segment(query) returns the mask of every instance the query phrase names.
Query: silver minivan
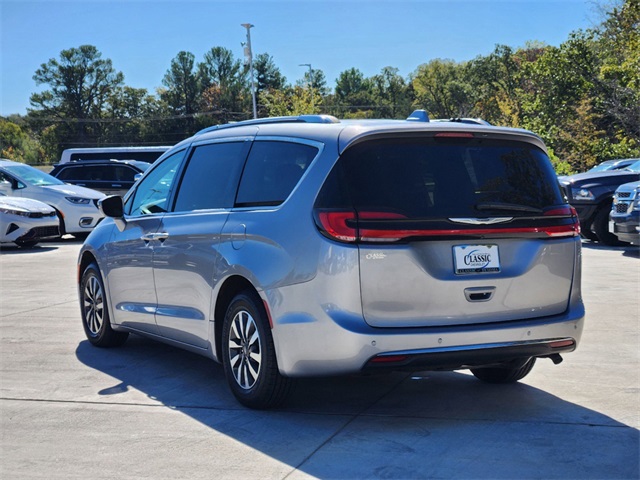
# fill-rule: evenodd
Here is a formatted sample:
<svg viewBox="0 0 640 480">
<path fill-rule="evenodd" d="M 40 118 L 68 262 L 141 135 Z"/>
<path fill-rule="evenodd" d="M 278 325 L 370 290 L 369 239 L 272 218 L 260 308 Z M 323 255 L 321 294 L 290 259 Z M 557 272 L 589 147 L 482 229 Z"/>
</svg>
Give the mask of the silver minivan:
<svg viewBox="0 0 640 480">
<path fill-rule="evenodd" d="M 470 370 L 479 379 L 494 383 L 515 382 L 528 374 L 537 358 L 549 358 L 556 364 L 577 347 L 583 327 L 584 309 L 581 297 L 581 257 L 578 216 L 563 197 L 542 140 L 529 131 L 455 122 L 429 122 L 425 113 L 416 113 L 407 120 L 345 121 L 322 115 L 261 119 L 211 127 L 176 145 L 159 159 L 125 197 L 108 197 L 100 203 L 106 218 L 87 239 L 79 255 L 79 291 L 84 329 L 90 342 L 100 348 L 121 345 L 130 333 L 145 335 L 209 357 L 222 364 L 232 392 L 241 403 L 252 408 L 268 408 L 283 403 L 296 377 L 390 370 Z"/>
</svg>

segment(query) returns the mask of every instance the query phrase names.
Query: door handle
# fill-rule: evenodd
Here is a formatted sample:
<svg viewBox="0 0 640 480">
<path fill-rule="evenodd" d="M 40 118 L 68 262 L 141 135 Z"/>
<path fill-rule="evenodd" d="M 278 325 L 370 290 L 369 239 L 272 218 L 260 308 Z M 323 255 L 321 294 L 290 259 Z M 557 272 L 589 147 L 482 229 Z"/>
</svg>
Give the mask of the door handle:
<svg viewBox="0 0 640 480">
<path fill-rule="evenodd" d="M 489 301 L 492 297 L 497 287 L 490 286 L 488 287 L 474 287 L 466 288 L 464 291 L 467 301 L 472 302 L 484 302 Z"/>
<path fill-rule="evenodd" d="M 141 237 L 141 240 L 148 242 L 155 240 L 162 242 L 168 238 L 169 234 L 165 232 L 157 232 L 155 233 L 150 233 L 146 234 Z"/>
</svg>

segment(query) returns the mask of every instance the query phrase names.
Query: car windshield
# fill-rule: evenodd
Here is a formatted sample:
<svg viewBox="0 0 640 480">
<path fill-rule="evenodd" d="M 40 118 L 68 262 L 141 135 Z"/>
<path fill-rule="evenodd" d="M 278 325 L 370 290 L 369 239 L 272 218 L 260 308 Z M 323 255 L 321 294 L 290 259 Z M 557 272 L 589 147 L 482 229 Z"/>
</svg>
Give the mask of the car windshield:
<svg viewBox="0 0 640 480">
<path fill-rule="evenodd" d="M 34 186 L 64 185 L 64 183 L 56 178 L 37 169 L 28 165 L 13 165 L 6 167 L 6 170 L 18 177 L 21 181 Z"/>
<path fill-rule="evenodd" d="M 640 160 L 639 160 L 625 168 L 628 170 L 635 172 L 640 172 Z"/>
<path fill-rule="evenodd" d="M 595 172 L 606 171 L 614 168 L 615 167 L 614 163 L 607 163 L 605 162 L 593 167 L 588 171 L 591 172 Z"/>
</svg>

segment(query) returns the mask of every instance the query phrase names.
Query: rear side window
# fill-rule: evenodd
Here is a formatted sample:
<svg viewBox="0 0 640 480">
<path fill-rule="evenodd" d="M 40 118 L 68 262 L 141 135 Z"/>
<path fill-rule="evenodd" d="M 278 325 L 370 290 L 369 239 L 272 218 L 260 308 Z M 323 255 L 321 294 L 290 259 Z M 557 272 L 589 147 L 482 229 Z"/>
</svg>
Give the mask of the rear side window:
<svg viewBox="0 0 640 480">
<path fill-rule="evenodd" d="M 480 139 L 389 139 L 366 142 L 355 146 L 345 152 L 320 194 L 317 205 L 321 208 L 340 208 L 349 206 L 363 212 L 385 212 L 396 218 L 414 219 L 471 218 L 495 216 L 524 216 L 541 213 L 545 208 L 565 203 L 557 186 L 556 176 L 544 152 L 527 143 Z"/>
<path fill-rule="evenodd" d="M 74 180 L 79 181 L 98 180 L 102 180 L 104 176 L 102 173 L 102 167 L 88 166 L 83 167 L 74 167 L 64 168 L 56 177 L 62 180 Z"/>
<path fill-rule="evenodd" d="M 243 173 L 236 200 L 236 206 L 272 206 L 281 204 L 290 194 L 317 154 L 319 149 L 308 145 L 297 143 L 273 141 L 255 141 L 252 148 Z"/>
<path fill-rule="evenodd" d="M 113 168 L 111 173 L 109 173 L 109 179 L 115 181 L 134 182 L 135 176 L 138 172 L 131 168 L 126 166 L 117 166 Z"/>
<path fill-rule="evenodd" d="M 195 148 L 188 163 L 178 192 L 174 210 L 178 212 L 205 209 L 232 208 L 240 175 L 249 146 L 249 142 L 230 142 L 228 143 L 217 143 L 199 146 Z"/>
</svg>

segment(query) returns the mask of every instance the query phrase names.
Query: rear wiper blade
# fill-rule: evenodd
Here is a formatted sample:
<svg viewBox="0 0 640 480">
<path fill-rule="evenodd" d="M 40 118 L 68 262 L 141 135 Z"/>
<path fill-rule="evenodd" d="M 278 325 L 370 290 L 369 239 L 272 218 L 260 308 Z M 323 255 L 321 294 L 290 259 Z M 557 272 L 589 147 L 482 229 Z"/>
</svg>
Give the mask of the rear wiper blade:
<svg viewBox="0 0 640 480">
<path fill-rule="evenodd" d="M 533 213 L 538 214 L 542 214 L 544 210 L 526 205 L 503 203 L 497 202 L 499 203 L 481 203 L 476 205 L 475 208 L 481 211 L 488 210 L 511 211 Z"/>
</svg>

